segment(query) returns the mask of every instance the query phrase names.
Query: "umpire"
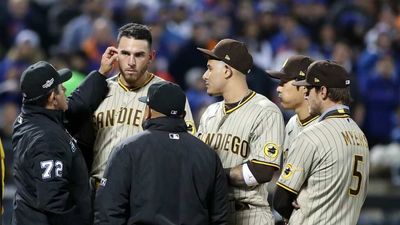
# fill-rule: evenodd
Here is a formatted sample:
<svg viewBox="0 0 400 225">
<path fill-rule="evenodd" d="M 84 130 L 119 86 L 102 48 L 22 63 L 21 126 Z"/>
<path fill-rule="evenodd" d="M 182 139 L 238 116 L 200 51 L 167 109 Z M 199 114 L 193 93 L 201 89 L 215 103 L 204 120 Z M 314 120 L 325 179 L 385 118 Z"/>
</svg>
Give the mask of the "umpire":
<svg viewBox="0 0 400 225">
<path fill-rule="evenodd" d="M 86 225 L 91 223 L 91 204 L 87 169 L 81 152 L 77 147 L 76 143 L 66 128 L 71 132 L 79 129 L 82 120 L 89 120 L 91 115 L 104 98 L 108 91 L 106 77 L 99 72 L 92 72 L 81 85 L 72 95 L 68 102 L 65 96 L 65 87 L 61 84 L 71 78 L 72 73 L 67 69 L 56 71 L 51 64 L 41 61 L 30 66 L 24 71 L 21 77 L 21 88 L 23 95 L 23 105 L 20 114 L 15 121 L 12 141 L 14 156 L 13 174 L 16 182 L 17 189 L 14 201 L 14 207 L 12 225 L 38 224 L 43 225 L 49 224 L 56 225 L 72 224 L 77 225 Z M 101 66 L 100 71 L 104 71 Z M 67 119 L 70 123 L 65 123 Z"/>
<path fill-rule="evenodd" d="M 100 184 L 95 201 L 95 224 L 99 225 L 146 224 L 163 224 L 168 225 L 189 224 L 193 225 L 208 224 L 226 224 L 227 214 L 227 184 L 221 163 L 216 153 L 200 140 L 188 133 L 184 119 L 185 113 L 185 94 L 178 85 L 163 81 L 150 85 L 147 96 L 138 99 L 147 104 L 145 111 L 144 131 L 127 139 L 115 148 Z"/>
</svg>

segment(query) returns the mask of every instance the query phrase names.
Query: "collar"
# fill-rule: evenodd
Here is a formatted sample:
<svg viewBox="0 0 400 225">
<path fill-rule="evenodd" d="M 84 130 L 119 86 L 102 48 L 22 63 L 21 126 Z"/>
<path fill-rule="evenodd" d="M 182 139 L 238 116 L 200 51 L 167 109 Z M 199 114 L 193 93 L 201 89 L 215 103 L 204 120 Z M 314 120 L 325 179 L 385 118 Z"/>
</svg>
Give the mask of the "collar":
<svg viewBox="0 0 400 225">
<path fill-rule="evenodd" d="M 150 119 L 145 121 L 143 125 L 144 130 L 148 129 L 151 130 L 157 130 L 173 132 L 187 132 L 187 127 L 184 119 L 182 118 L 158 117 L 160 118 L 158 118 Z"/>
<path fill-rule="evenodd" d="M 153 79 L 155 75 L 151 73 L 147 72 L 145 73 L 150 75 L 149 76 L 147 80 L 141 85 L 137 87 L 133 88 L 127 87 L 129 86 L 124 85 L 120 78 L 121 74 L 118 74 L 117 78 L 117 82 L 121 88 L 125 90 L 127 92 L 131 91 L 129 92 L 135 91 L 145 86 Z"/>
<path fill-rule="evenodd" d="M 228 104 L 224 103 L 224 114 L 229 114 L 236 110 L 242 106 L 246 103 L 256 95 L 256 92 L 254 91 L 252 91 L 240 101 L 237 103 Z"/>
<path fill-rule="evenodd" d="M 350 111 L 349 107 L 344 105 L 338 104 L 339 105 L 335 105 L 329 108 L 323 113 L 321 115 L 319 119 L 319 121 L 330 118 L 346 118 L 350 117 Z"/>
<path fill-rule="evenodd" d="M 28 105 L 24 104 L 21 110 L 23 115 L 31 117 L 29 116 L 41 115 L 46 117 L 55 122 L 59 124 L 63 124 L 66 123 L 65 115 L 63 111 L 61 110 L 53 110 L 47 109 L 43 107 L 31 105 Z"/>
<path fill-rule="evenodd" d="M 319 118 L 319 115 L 313 116 L 315 115 L 309 115 L 308 117 L 302 120 L 301 121 L 297 115 L 297 121 L 300 125 L 304 127 L 305 126 L 306 126 L 312 122 Z"/>
</svg>

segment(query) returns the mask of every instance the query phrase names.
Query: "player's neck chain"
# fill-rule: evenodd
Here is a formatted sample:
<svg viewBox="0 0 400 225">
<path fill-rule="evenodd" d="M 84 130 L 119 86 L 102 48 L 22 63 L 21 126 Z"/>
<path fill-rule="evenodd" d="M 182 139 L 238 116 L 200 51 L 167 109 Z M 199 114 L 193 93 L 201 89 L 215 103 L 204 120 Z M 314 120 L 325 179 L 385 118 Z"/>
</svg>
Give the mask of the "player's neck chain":
<svg viewBox="0 0 400 225">
<path fill-rule="evenodd" d="M 324 114 L 320 119 L 320 121 L 330 118 L 346 118 L 350 117 L 350 110 L 346 108 L 342 108 L 338 109 L 335 109 Z"/>
<path fill-rule="evenodd" d="M 246 100 L 247 100 L 253 96 L 253 91 L 249 90 L 249 93 L 244 96 L 240 101 L 233 103 L 225 103 L 224 105 L 226 113 L 227 112 L 232 109 L 238 106 L 242 103 L 246 102 Z"/>
</svg>

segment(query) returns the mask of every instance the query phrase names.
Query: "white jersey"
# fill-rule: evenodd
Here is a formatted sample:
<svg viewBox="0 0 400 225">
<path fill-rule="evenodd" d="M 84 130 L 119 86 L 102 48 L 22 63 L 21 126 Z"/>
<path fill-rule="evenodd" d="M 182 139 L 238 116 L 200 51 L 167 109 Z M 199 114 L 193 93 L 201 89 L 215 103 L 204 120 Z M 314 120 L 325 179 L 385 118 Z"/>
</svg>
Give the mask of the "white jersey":
<svg viewBox="0 0 400 225">
<path fill-rule="evenodd" d="M 209 106 L 201 117 L 198 134 L 201 139 L 218 153 L 224 168 L 231 168 L 242 164 L 250 160 L 254 162 L 279 168 L 282 153 L 281 149 L 283 141 L 284 131 L 284 123 L 282 114 L 278 107 L 265 97 L 252 91 L 252 94 L 236 107 L 225 112 L 224 101 L 215 103 Z M 231 187 L 230 199 L 245 203 L 249 205 L 253 208 L 262 207 L 269 207 L 267 200 L 268 195 L 267 190 L 267 184 L 263 184 L 252 187 L 242 188 Z M 270 210 L 264 209 L 258 213 L 271 214 Z M 243 210 L 240 214 L 247 214 Z M 268 215 L 272 222 L 272 215 Z M 241 219 L 247 216 L 240 216 Z M 237 225 L 242 223 L 235 222 Z M 273 224 L 271 221 L 267 223 Z"/>
<path fill-rule="evenodd" d="M 301 122 L 297 114 L 290 118 L 285 128 L 285 135 L 283 149 L 283 162 L 285 162 L 287 157 L 289 147 L 293 142 L 294 138 L 303 130 L 308 126 L 315 124 L 318 120 L 319 116 L 316 116 L 310 117 Z"/>
<path fill-rule="evenodd" d="M 308 127 L 296 137 L 293 143 L 290 147 L 288 157 L 281 175 L 277 183 L 277 185 L 297 195 L 297 199 L 300 209 L 294 210 L 289 220 L 289 224 L 331 224 L 352 225 L 357 223 L 360 211 L 366 197 L 369 172 L 369 151 L 367 139 L 361 130 L 344 109 L 339 109 L 333 111 L 324 116 L 323 120 L 313 125 Z"/>
<path fill-rule="evenodd" d="M 96 135 L 93 152 L 94 156 L 92 168 L 91 172 L 91 176 L 101 179 L 103 175 L 109 157 L 115 145 L 126 138 L 131 136 L 143 130 L 142 125 L 145 107 L 146 105 L 138 100 L 139 97 L 146 96 L 149 87 L 154 83 L 162 81 L 164 80 L 150 73 L 150 77 L 143 86 L 133 90 L 130 90 L 119 81 L 119 76 L 117 75 L 108 79 L 109 93 L 93 115 L 93 124 Z M 186 104 L 186 114 L 185 119 L 193 134 L 194 134 L 195 130 L 194 124 L 191 111 L 187 101 Z"/>
</svg>

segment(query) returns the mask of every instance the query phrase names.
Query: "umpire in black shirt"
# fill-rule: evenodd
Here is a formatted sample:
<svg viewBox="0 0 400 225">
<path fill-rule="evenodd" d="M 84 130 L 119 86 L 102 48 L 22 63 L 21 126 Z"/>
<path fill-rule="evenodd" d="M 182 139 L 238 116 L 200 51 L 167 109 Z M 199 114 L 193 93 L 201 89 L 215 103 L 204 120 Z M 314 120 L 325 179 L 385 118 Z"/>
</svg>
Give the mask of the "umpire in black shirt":
<svg viewBox="0 0 400 225">
<path fill-rule="evenodd" d="M 14 156 L 13 174 L 17 188 L 14 200 L 14 207 L 12 225 L 87 225 L 91 223 L 92 211 L 87 168 L 82 154 L 71 135 L 78 130 L 85 120 L 90 120 L 91 116 L 108 92 L 106 78 L 103 74 L 108 73 L 112 67 L 112 60 L 117 55 L 108 48 L 103 56 L 99 72 L 95 71 L 88 75 L 84 82 L 73 93 L 68 102 L 65 96 L 65 87 L 61 84 L 71 78 L 71 71 L 64 69 L 57 71 L 49 63 L 42 61 L 29 66 L 23 73 L 21 77 L 21 90 L 23 94 L 23 105 L 20 114 L 15 121 L 12 141 Z"/>
<path fill-rule="evenodd" d="M 147 96 L 138 99 L 147 104 L 143 125 L 144 131 L 127 139 L 115 147 L 97 192 L 95 203 L 95 224 L 100 225 L 144 224 L 173 225 L 189 224 L 193 225 L 208 224 L 226 224 L 227 210 L 227 184 L 221 163 L 216 153 L 200 140 L 188 133 L 184 119 L 186 97 L 180 87 L 172 83 L 164 81 L 150 85 Z"/>
</svg>

